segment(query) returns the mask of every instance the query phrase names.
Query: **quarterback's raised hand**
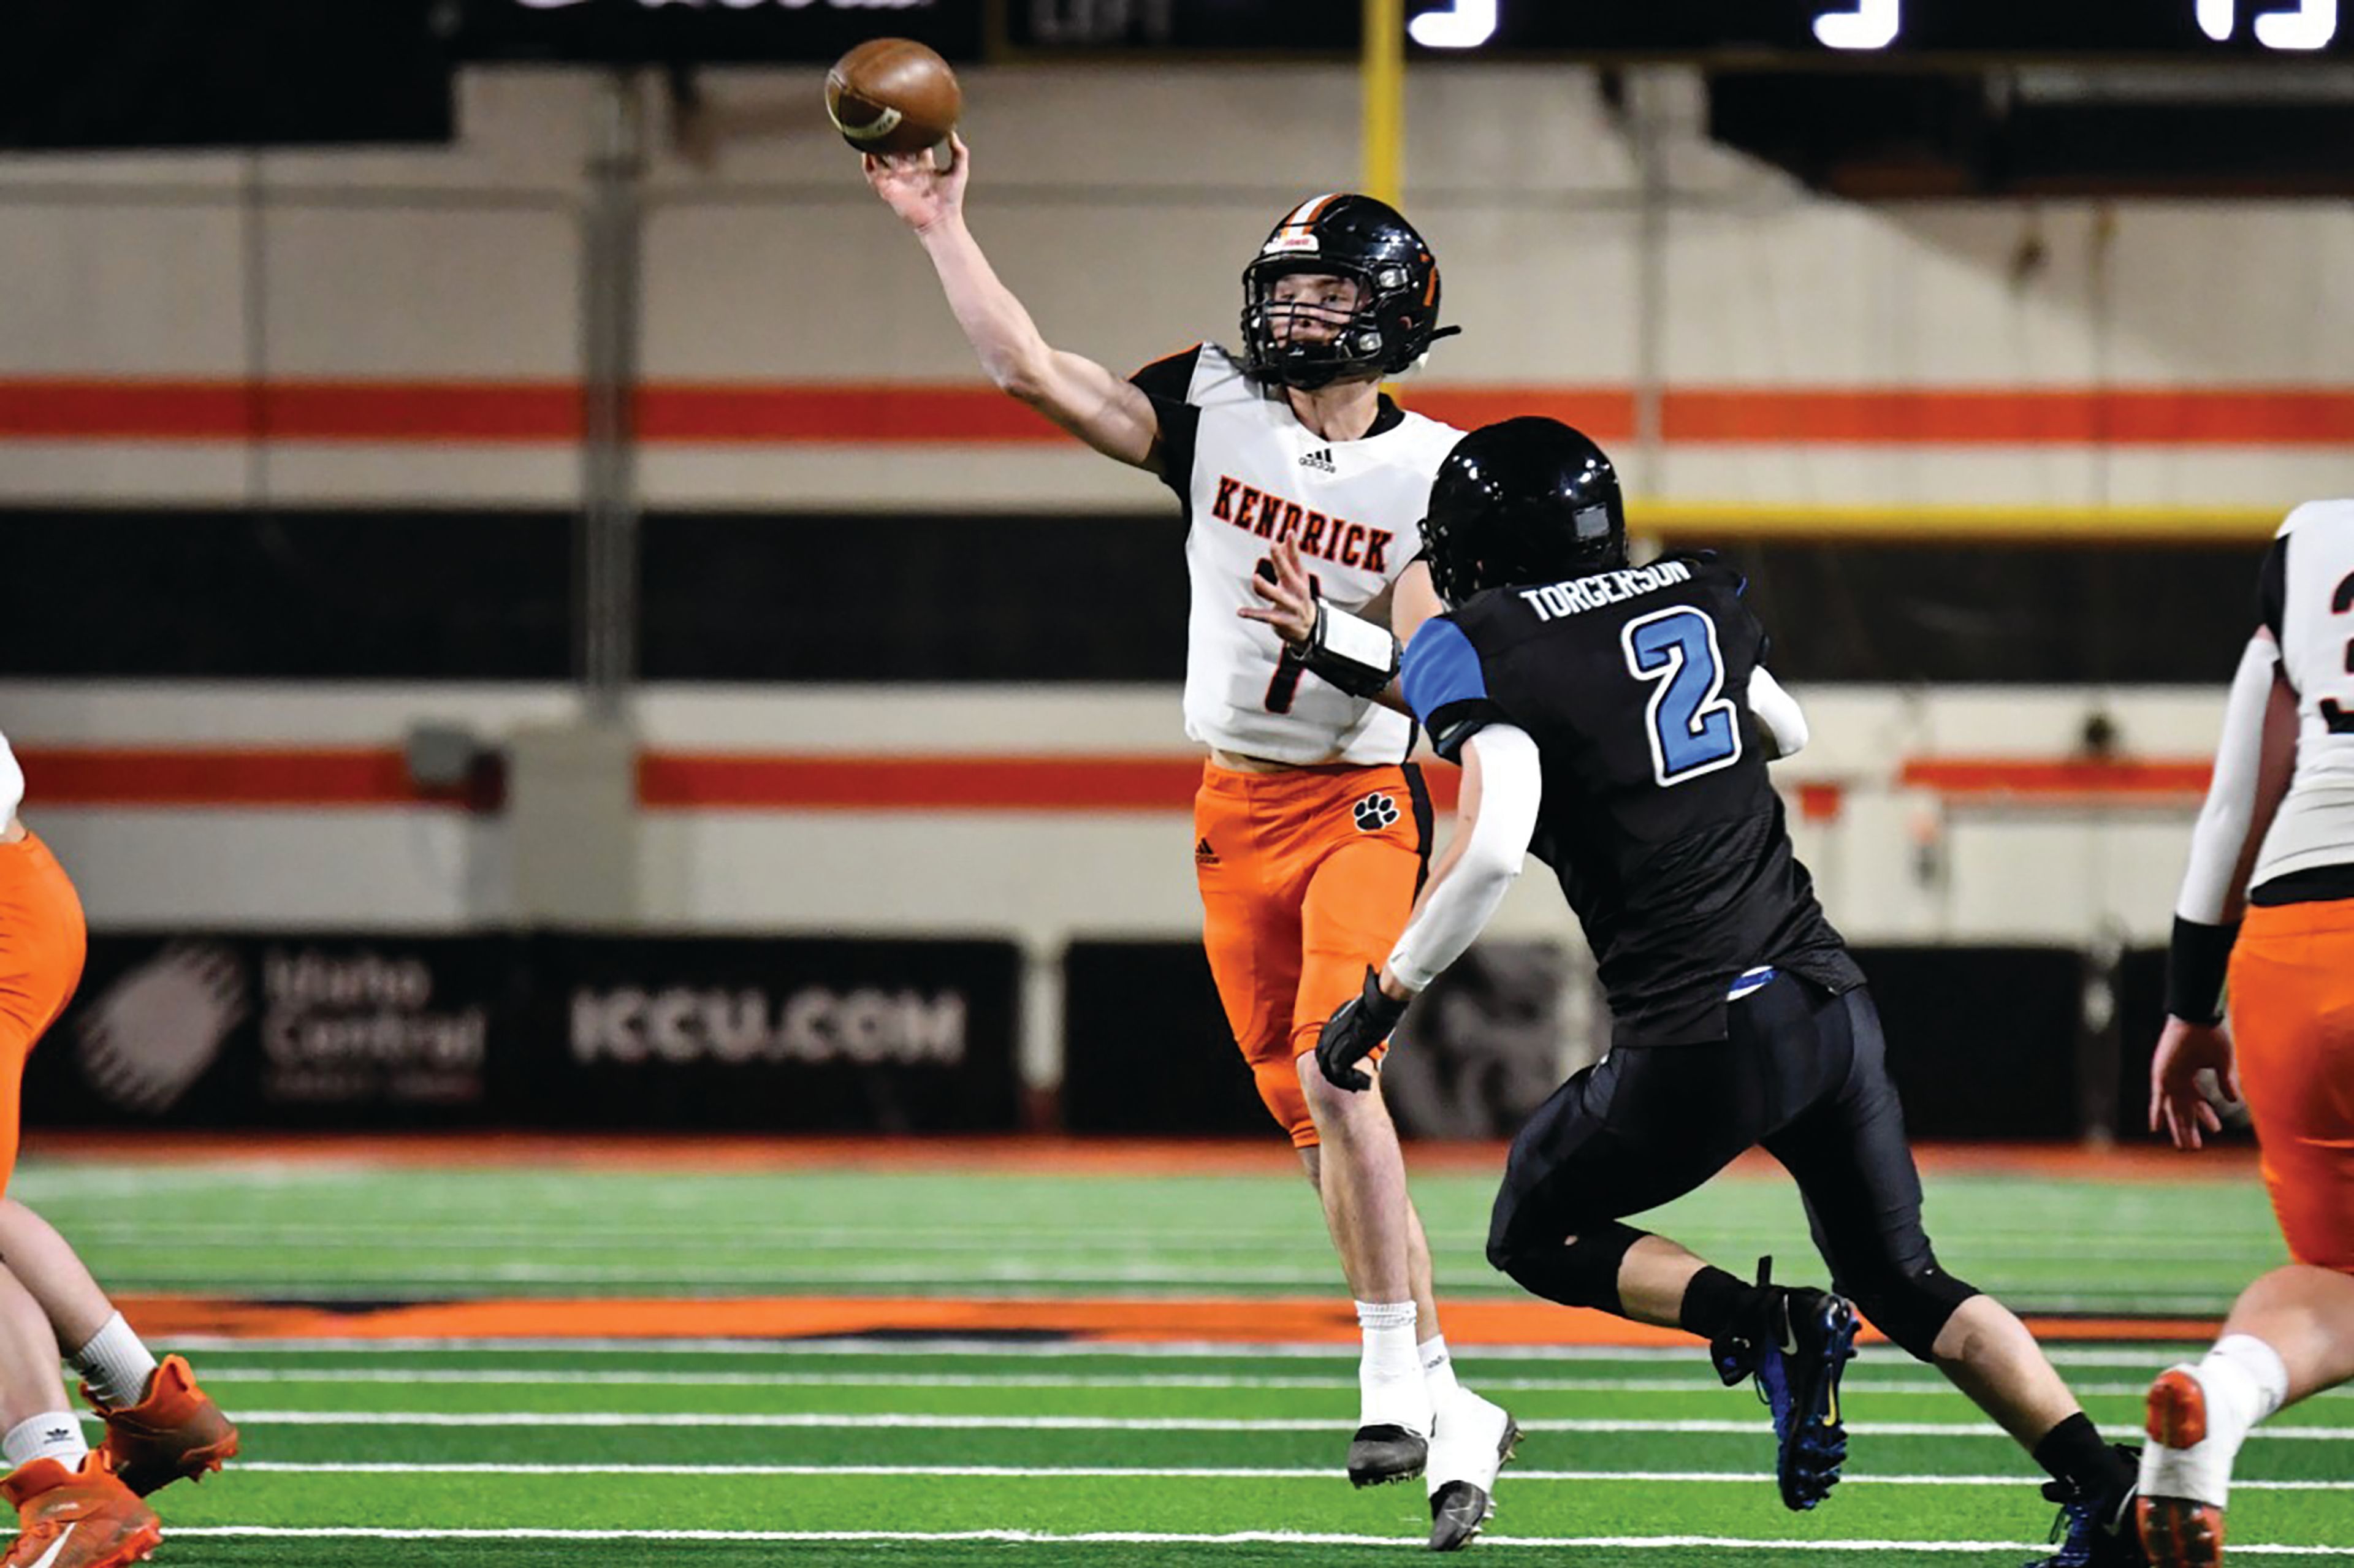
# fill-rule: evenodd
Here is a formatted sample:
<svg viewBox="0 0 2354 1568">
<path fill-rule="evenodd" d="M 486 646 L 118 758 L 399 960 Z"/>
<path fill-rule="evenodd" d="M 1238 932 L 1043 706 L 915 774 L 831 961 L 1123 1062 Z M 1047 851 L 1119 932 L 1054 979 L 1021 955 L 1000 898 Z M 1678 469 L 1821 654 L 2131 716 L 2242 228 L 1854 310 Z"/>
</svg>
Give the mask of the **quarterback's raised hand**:
<svg viewBox="0 0 2354 1568">
<path fill-rule="evenodd" d="M 1371 1087 L 1372 1078 L 1355 1065 L 1388 1039 L 1408 1005 L 1408 999 L 1393 999 L 1381 989 L 1379 970 L 1368 965 L 1362 996 L 1347 1002 L 1331 1016 L 1320 1034 L 1315 1054 L 1320 1070 L 1331 1084 L 1356 1093 Z"/>
<path fill-rule="evenodd" d="M 1318 606 L 1313 580 L 1305 567 L 1297 542 L 1287 538 L 1276 543 L 1249 581 L 1252 591 L 1263 603 L 1237 609 L 1242 618 L 1259 621 L 1273 628 L 1288 646 L 1297 650 L 1308 644 L 1314 633 Z"/>
<path fill-rule="evenodd" d="M 920 234 L 961 213 L 970 166 L 970 151 L 960 136 L 950 135 L 951 158 L 945 169 L 936 164 L 933 148 L 912 154 L 864 154 L 862 164 L 869 184 L 901 219 Z"/>
</svg>

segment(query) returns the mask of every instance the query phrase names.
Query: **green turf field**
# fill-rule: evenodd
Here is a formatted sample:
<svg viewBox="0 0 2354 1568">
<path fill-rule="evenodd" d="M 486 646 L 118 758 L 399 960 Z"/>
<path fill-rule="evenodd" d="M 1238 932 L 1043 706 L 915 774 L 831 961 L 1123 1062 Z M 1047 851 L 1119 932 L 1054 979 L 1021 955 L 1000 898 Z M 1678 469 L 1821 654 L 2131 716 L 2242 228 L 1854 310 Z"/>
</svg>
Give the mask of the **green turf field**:
<svg viewBox="0 0 2354 1568">
<path fill-rule="evenodd" d="M 32 1166 L 12 1188 L 69 1232 L 101 1277 L 121 1289 L 225 1291 L 264 1297 L 395 1298 L 530 1295 L 877 1293 L 917 1296 L 1307 1295 L 1335 1289 L 1340 1281 L 1310 1189 L 1299 1180 L 834 1171 L 747 1173 L 379 1170 L 333 1166 L 147 1168 Z M 1947 1266 L 2026 1310 L 2219 1314 L 2247 1278 L 2285 1257 L 2257 1182 L 2065 1183 L 1971 1174 L 1932 1181 L 1926 1218 Z M 1795 1190 L 1780 1177 L 1726 1179 L 1646 1221 L 1737 1270 L 1769 1251 L 1800 1277 L 1813 1263 Z M 1447 1295 L 1519 1297 L 1481 1256 L 1494 1176 L 1433 1175 L 1413 1182 Z M 148 1198 L 167 1181 L 176 1206 L 159 1213 Z"/>
<path fill-rule="evenodd" d="M 192 1343 L 206 1383 L 245 1425 L 246 1457 L 228 1474 L 157 1499 L 171 1532 L 162 1561 L 193 1564 L 812 1563 L 1340 1565 L 1381 1547 L 1417 1550 L 1428 1523 L 1419 1486 L 1353 1493 L 1337 1471 L 1355 1409 L 1352 1355 L 1329 1348 L 1082 1346 L 1020 1341 L 695 1342 Z M 862 1172 L 724 1174 L 34 1164 L 11 1190 L 58 1223 L 115 1288 L 358 1302 L 535 1294 L 1308 1295 L 1339 1290 L 1306 1188 L 1288 1180 Z M 1723 1391 L 1693 1353 L 1465 1351 L 1465 1378 L 1510 1404 L 1529 1430 L 1480 1554 L 1512 1561 L 1613 1564 L 2020 1563 L 2052 1520 L 2024 1458 L 1935 1377 L 1886 1349 L 1869 1350 L 1850 1377 L 1850 1480 L 1816 1514 L 1787 1515 L 1775 1499 L 1764 1414 L 1746 1391 Z M 2249 1184 L 2057 1186 L 2008 1178 L 1935 1180 L 1930 1215 L 1951 1266 L 2040 1310 L 2211 1312 L 2280 1252 L 2260 1192 Z M 2354 1398 L 2332 1395 L 2292 1412 L 2245 1452 L 2232 1512 L 2233 1542 L 2256 1557 L 2354 1558 Z M 1679 1205 L 1659 1223 L 1735 1266 L 1771 1247 L 1793 1276 L 1814 1272 L 1786 1185 L 1742 1180 Z M 1453 1176 L 1416 1182 L 1448 1294 L 1505 1294 L 1476 1251 L 1490 1181 Z M 2059 1353 L 2096 1417 L 2126 1435 L 2165 1347 L 2084 1345 Z M 685 1300 L 676 1327 L 695 1335 L 697 1306 Z"/>
</svg>

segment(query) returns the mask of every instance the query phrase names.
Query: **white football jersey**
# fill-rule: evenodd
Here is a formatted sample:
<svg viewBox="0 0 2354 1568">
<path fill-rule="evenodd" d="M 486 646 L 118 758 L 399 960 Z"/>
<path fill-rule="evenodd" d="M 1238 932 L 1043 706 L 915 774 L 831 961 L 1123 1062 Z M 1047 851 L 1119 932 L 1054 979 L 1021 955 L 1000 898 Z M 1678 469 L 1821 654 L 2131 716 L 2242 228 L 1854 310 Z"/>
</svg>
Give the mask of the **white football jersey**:
<svg viewBox="0 0 2354 1568">
<path fill-rule="evenodd" d="M 4 734 L 0 736 L 0 828 L 4 828 L 21 805 L 24 792 L 24 779 L 20 766 L 15 758 Z"/>
<path fill-rule="evenodd" d="M 1335 688 L 1283 659 L 1278 634 L 1237 611 L 1262 603 L 1248 585 L 1278 539 L 1296 539 L 1320 596 L 1341 610 L 1358 611 L 1400 575 L 1423 547 L 1420 528 L 1437 468 L 1463 432 L 1387 403 L 1368 436 L 1353 441 L 1328 441 L 1299 423 L 1281 389 L 1254 383 L 1225 351 L 1207 344 L 1150 366 L 1136 378 L 1160 408 L 1167 482 L 1184 504 L 1191 597 L 1184 713 L 1188 736 L 1213 747 L 1293 765 L 1398 763 L 1411 749 L 1415 726 L 1403 714 Z"/>
<path fill-rule="evenodd" d="M 2283 524 L 2263 574 L 2263 615 L 2279 641 L 2283 673 L 2297 695 L 2300 724 L 2294 779 L 2262 847 L 2252 886 L 2279 875 L 2331 865 L 2354 864 L 2354 499 L 2312 503 L 2296 508 Z"/>
</svg>

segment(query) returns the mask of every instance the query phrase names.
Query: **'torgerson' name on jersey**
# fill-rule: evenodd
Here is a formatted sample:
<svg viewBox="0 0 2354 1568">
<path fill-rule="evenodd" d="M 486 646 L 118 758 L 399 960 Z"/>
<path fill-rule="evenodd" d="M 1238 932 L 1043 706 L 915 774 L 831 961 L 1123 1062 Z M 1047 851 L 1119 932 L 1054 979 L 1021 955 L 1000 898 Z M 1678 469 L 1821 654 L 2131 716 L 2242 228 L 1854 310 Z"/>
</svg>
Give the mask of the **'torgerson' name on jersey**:
<svg viewBox="0 0 2354 1568">
<path fill-rule="evenodd" d="M 1263 538 L 1289 539 L 1296 536 L 1301 553 L 1383 574 L 1387 572 L 1386 552 L 1394 536 L 1392 531 L 1372 528 L 1311 509 L 1226 475 L 1220 475 L 1212 515 Z"/>
<path fill-rule="evenodd" d="M 1517 591 L 1520 598 L 1534 610 L 1541 621 L 1548 621 L 1606 607 L 1691 579 L 1691 572 L 1684 562 L 1670 561 L 1649 567 L 1625 569 Z"/>
</svg>

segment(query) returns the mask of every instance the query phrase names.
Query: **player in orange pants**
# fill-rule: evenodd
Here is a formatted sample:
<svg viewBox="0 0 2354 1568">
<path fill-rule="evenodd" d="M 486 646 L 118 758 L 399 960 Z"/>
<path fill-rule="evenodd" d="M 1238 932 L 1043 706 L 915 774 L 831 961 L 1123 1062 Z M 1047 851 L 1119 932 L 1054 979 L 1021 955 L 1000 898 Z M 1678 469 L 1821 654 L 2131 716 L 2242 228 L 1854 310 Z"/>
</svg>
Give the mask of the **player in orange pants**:
<svg viewBox="0 0 2354 1568">
<path fill-rule="evenodd" d="M 160 1523 L 141 1497 L 173 1480 L 201 1476 L 237 1452 L 238 1433 L 175 1355 L 158 1364 L 58 1234 L 22 1203 L 0 1201 L 0 1451 L 9 1466 L 0 1493 L 19 1510 L 20 1532 L 0 1568 L 110 1568 L 148 1558 L 161 1540 Z M 4 738 L 0 738 L 0 1192 L 13 1166 L 18 1142 L 21 1077 L 30 1050 L 63 1010 L 80 980 L 87 945 L 83 912 L 71 883 L 46 846 L 16 817 L 23 779 Z M 106 1421 L 107 1439 L 93 1452 L 68 1404 L 58 1370 L 60 1354 L 83 1377 L 83 1395 Z"/>
<path fill-rule="evenodd" d="M 2178 902 L 2169 961 L 2167 1022 L 2152 1065 L 2150 1126 L 2193 1150 L 2221 1122 L 2200 1086 L 2202 1073 L 2248 1107 L 2261 1149 L 2263 1176 L 2294 1262 L 2260 1277 L 2240 1295 L 2212 1350 L 2161 1373 L 2148 1392 L 2138 1503 L 2144 1542 L 2157 1568 L 2211 1568 L 2223 1561 L 2229 1483 L 2237 1451 L 2253 1428 L 2285 1405 L 2354 1377 L 2354 654 L 2349 654 L 2347 612 L 2354 599 L 2354 500 L 2300 506 L 2282 526 L 2259 580 L 2260 627 L 2250 640 L 2232 690 L 2213 777 Z M 2228 974 L 2229 1024 L 2220 998 Z"/>
<path fill-rule="evenodd" d="M 1423 1478 L 1432 1513 L 1431 1549 L 1458 1551 L 1481 1531 L 1519 1430 L 1507 1411 L 1459 1383 L 1440 1327 L 1426 1241 L 1410 1199 L 1397 1133 L 1380 1093 L 1337 1091 L 1308 1062 L 1322 1021 L 1360 991 L 1407 917 L 1426 842 L 1412 770 L 1413 723 L 1374 701 L 1395 673 L 1395 645 L 1370 629 L 1355 652 L 1287 647 L 1258 600 L 1278 549 L 1296 550 L 1324 603 L 1381 620 L 1398 591 L 1412 592 L 1431 476 L 1460 431 L 1397 406 L 1380 390 L 1441 338 L 1439 266 L 1423 237 L 1384 202 L 1337 190 L 1310 196 L 1282 216 L 1245 266 L 1239 344 L 1198 344 L 1122 378 L 1091 358 L 1052 345 L 991 264 L 963 220 L 970 150 L 954 137 L 946 163 L 927 153 L 866 158 L 867 180 L 924 246 L 958 324 L 994 384 L 1109 459 L 1156 475 L 1180 503 L 1191 602 L 1183 706 L 1186 733 L 1209 753 L 1197 806 L 1196 866 L 1213 977 L 1262 1097 L 1289 1134 L 1316 1188 L 1360 1324 L 1359 1409 L 1345 1470 L 1357 1486 Z"/>
<path fill-rule="evenodd" d="M 1325 1020 L 1360 991 L 1366 968 L 1384 958 L 1422 883 L 1432 827 L 1432 807 L 1416 766 L 1297 768 L 1268 773 L 1245 773 L 1207 764 L 1195 805 L 1196 874 L 1204 906 L 1204 946 L 1225 1010 L 1267 1108 L 1302 1150 L 1318 1146 L 1319 1132 L 1297 1063 L 1313 1045 Z"/>
</svg>

